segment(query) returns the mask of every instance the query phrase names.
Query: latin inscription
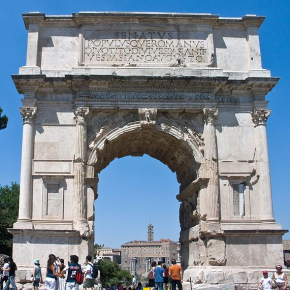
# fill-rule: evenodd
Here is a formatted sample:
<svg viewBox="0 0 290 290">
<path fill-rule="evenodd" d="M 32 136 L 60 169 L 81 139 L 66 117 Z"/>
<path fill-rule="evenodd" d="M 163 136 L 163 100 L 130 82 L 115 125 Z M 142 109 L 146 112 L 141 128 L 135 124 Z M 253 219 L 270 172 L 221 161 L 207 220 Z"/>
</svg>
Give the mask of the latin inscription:
<svg viewBox="0 0 290 290">
<path fill-rule="evenodd" d="M 83 98 L 91 98 L 96 100 L 100 102 L 130 102 L 134 101 L 141 102 L 139 101 L 162 102 L 216 102 L 220 104 L 230 104 L 234 105 L 239 104 L 239 98 L 230 96 L 215 96 L 214 94 L 198 93 L 183 94 L 167 93 L 154 93 L 148 94 L 131 92 L 115 94 L 116 93 L 100 92 L 93 92 L 89 93 L 83 92 L 78 92 L 75 97 L 76 99 Z"/>
<path fill-rule="evenodd" d="M 208 50 L 206 38 L 206 33 L 201 33 L 199 39 L 181 37 L 177 32 L 166 32 L 148 31 L 144 32 L 134 31 L 119 31 L 111 32 L 87 31 L 87 36 L 85 42 L 85 63 L 97 63 L 110 62 L 116 65 L 120 64 L 157 63 L 168 63 L 174 66 L 181 66 L 189 63 L 193 64 L 200 63 L 207 63 L 210 61 L 208 55 Z"/>
</svg>

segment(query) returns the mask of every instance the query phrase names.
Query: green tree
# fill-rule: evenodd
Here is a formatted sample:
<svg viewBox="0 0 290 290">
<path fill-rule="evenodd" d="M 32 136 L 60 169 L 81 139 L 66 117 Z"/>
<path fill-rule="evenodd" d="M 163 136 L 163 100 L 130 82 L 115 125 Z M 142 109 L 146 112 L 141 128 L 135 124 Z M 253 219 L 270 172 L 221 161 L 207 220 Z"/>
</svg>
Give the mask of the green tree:
<svg viewBox="0 0 290 290">
<path fill-rule="evenodd" d="M 20 188 L 17 183 L 12 183 L 11 186 L 6 185 L 2 187 L 0 185 L 0 244 L 1 254 L 5 254 L 10 255 L 12 254 L 12 234 L 8 233 L 7 228 L 12 228 L 13 224 L 17 220 L 19 207 L 19 192 Z"/>
<path fill-rule="evenodd" d="M 8 118 L 5 114 L 2 118 L 1 116 L 2 112 L 3 111 L 1 107 L 0 108 L 0 130 L 1 130 L 7 127 L 8 119 Z"/>
<path fill-rule="evenodd" d="M 103 248 L 104 247 L 104 243 L 103 245 L 99 244 L 94 244 L 94 257 L 95 257 L 99 255 L 99 250 Z"/>
<path fill-rule="evenodd" d="M 109 260 L 99 260 L 99 268 L 101 280 L 103 287 L 103 288 L 107 286 L 105 285 L 110 285 L 114 284 L 116 285 L 120 282 L 124 283 L 128 285 L 132 282 L 132 277 L 129 271 L 123 269 L 116 263 Z"/>
</svg>

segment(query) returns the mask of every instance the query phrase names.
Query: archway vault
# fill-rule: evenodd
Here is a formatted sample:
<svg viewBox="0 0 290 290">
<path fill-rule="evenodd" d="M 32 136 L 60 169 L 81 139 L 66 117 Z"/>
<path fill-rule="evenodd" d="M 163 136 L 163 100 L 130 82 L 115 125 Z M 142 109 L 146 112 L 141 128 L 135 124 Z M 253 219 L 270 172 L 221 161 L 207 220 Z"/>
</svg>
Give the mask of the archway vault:
<svg viewBox="0 0 290 290">
<path fill-rule="evenodd" d="M 202 138 L 200 133 L 195 132 L 195 138 L 190 129 L 184 130 L 179 129 L 177 124 L 169 124 L 163 122 L 161 114 L 153 124 L 143 124 L 139 121 L 127 123 L 125 126 L 116 126 L 108 130 L 105 126 L 98 133 L 93 135 L 95 139 L 90 143 L 90 133 L 88 137 L 90 149 L 93 151 L 89 154 L 88 163 L 87 177 L 95 177 L 112 161 L 116 158 L 121 158 L 127 156 L 142 156 L 146 154 L 160 161 L 168 166 L 172 172 L 176 172 L 177 180 L 180 184 L 180 192 L 197 178 L 199 169 L 203 159 L 202 150 Z M 178 115 L 180 122 L 183 116 L 180 112 Z"/>
</svg>

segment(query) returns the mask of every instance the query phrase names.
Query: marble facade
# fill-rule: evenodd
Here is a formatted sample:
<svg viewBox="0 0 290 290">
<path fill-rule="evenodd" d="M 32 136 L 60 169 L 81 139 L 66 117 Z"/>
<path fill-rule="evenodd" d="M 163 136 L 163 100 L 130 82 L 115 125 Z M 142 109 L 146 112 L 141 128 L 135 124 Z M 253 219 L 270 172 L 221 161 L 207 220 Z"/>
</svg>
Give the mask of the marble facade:
<svg viewBox="0 0 290 290">
<path fill-rule="evenodd" d="M 282 237 L 285 232 L 275 221 L 273 215 L 266 128 L 266 123 L 270 114 L 265 97 L 278 82 L 278 78 L 271 77 L 270 71 L 262 68 L 258 30 L 265 18 L 247 14 L 241 18 L 224 18 L 217 15 L 205 14 L 80 12 L 67 16 L 48 16 L 42 13 L 31 13 L 22 15 L 28 33 L 27 64 L 19 69 L 19 74 L 12 77 L 18 92 L 23 95 L 21 113 L 23 120 L 23 136 L 19 217 L 10 231 L 14 238 L 13 254 L 17 264 L 24 269 L 37 257 L 44 266 L 48 254 L 52 252 L 67 260 L 70 253 L 78 254 L 82 260 L 92 251 L 93 243 L 94 201 L 98 195 L 98 175 L 113 159 L 146 154 L 163 162 L 175 173 L 180 186 L 177 198 L 180 203 L 180 235 L 182 266 L 184 270 L 184 281 L 190 279 L 207 284 L 256 284 L 260 269 L 270 268 L 283 261 Z"/>
</svg>

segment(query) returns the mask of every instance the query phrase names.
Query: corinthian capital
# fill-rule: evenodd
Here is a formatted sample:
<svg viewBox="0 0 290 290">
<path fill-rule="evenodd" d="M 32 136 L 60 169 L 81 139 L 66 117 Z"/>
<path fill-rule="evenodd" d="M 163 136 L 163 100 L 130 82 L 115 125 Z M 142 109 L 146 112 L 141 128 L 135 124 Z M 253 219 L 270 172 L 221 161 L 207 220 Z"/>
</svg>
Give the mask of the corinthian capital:
<svg viewBox="0 0 290 290">
<path fill-rule="evenodd" d="M 20 108 L 20 113 L 22 117 L 24 125 L 26 123 L 31 123 L 34 118 L 36 117 L 37 109 L 36 107 L 24 107 Z"/>
<path fill-rule="evenodd" d="M 218 114 L 218 109 L 214 108 L 205 108 L 203 109 L 204 119 L 205 123 L 208 124 L 214 125 L 215 120 Z"/>
<path fill-rule="evenodd" d="M 271 110 L 265 109 L 258 109 L 260 110 L 254 109 L 254 112 L 252 112 L 252 119 L 255 126 L 264 125 L 265 125 L 269 116 L 270 116 Z"/>
<path fill-rule="evenodd" d="M 76 121 L 77 124 L 81 125 L 85 125 L 86 123 L 86 119 L 88 116 L 90 112 L 88 107 L 81 107 L 77 108 L 74 112 L 74 113 Z"/>
</svg>

